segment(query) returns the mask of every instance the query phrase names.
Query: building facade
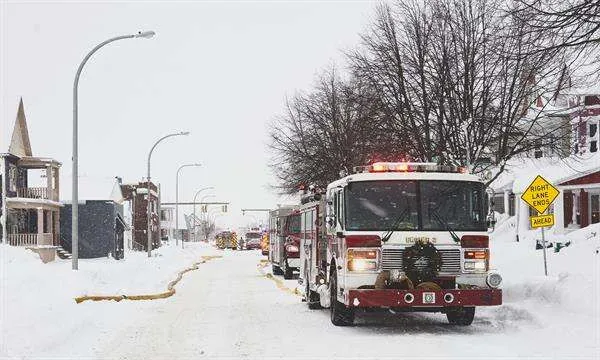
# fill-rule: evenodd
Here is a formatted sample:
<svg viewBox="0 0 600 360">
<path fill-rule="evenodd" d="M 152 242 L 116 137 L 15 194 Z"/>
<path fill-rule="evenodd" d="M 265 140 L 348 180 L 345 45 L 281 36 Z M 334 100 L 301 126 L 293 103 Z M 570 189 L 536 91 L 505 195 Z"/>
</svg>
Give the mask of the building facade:
<svg viewBox="0 0 600 360">
<path fill-rule="evenodd" d="M 31 148 L 23 103 L 21 99 L 18 107 L 17 116 L 9 148 L 7 153 L 0 154 L 0 178 L 2 185 L 2 195 L 0 201 L 0 217 L 2 225 L 2 242 L 15 246 L 26 246 L 34 249 L 50 249 L 54 246 L 58 246 L 60 241 L 60 209 L 62 205 L 59 200 L 59 171 L 61 163 L 53 159 L 33 156 Z"/>
<path fill-rule="evenodd" d="M 148 220 L 147 211 L 149 198 L 150 204 L 150 226 L 152 249 L 158 248 L 161 244 L 160 237 L 159 200 L 158 188 L 154 183 L 142 182 L 135 184 L 125 184 L 121 185 L 121 190 L 124 200 L 129 203 L 130 216 L 131 222 L 131 248 L 134 250 L 147 251 L 147 236 Z"/>
</svg>

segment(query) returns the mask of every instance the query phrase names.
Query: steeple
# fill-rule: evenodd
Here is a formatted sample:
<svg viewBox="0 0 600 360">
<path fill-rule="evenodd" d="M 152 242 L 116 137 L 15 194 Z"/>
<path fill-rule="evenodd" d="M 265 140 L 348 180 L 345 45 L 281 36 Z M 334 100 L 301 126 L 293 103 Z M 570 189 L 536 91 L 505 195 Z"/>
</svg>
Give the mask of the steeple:
<svg viewBox="0 0 600 360">
<path fill-rule="evenodd" d="M 32 154 L 24 110 L 23 102 L 21 97 L 20 101 L 14 128 L 13 130 L 11 142 L 9 148 L 9 153 L 19 157 L 32 156 Z"/>
</svg>

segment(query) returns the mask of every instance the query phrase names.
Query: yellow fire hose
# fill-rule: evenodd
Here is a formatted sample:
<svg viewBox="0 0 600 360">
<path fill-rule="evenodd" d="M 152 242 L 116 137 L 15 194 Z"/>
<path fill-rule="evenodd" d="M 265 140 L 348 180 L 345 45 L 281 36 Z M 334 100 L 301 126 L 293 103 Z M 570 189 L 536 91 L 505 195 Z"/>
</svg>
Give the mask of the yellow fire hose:
<svg viewBox="0 0 600 360">
<path fill-rule="evenodd" d="M 193 264 L 192 266 L 179 272 L 176 279 L 170 282 L 167 287 L 167 291 L 155 294 L 133 295 L 129 295 L 105 296 L 101 295 L 91 296 L 86 295 L 74 298 L 77 304 L 88 300 L 95 301 L 112 300 L 118 302 L 122 300 L 151 300 L 167 298 L 175 294 L 175 286 L 182 278 L 185 273 L 198 269 L 198 265 L 205 263 L 210 260 L 216 258 L 220 258 L 223 256 L 201 256 L 202 260 Z"/>
<path fill-rule="evenodd" d="M 261 260 L 257 266 L 260 273 L 266 278 L 273 280 L 278 288 L 283 291 L 293 295 L 303 296 L 302 295 L 297 289 L 298 288 L 292 289 L 291 289 L 285 285 L 285 283 L 280 279 L 274 276 L 270 273 L 266 273 L 263 271 L 263 267 L 268 263 L 268 260 Z"/>
</svg>

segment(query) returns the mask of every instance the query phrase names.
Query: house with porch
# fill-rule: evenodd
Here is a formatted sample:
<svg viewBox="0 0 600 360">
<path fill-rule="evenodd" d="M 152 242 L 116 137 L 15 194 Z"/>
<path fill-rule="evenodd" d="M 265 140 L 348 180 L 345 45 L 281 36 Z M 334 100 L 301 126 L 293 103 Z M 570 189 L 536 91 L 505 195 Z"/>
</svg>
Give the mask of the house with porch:
<svg viewBox="0 0 600 360">
<path fill-rule="evenodd" d="M 19 104 L 15 123 L 8 152 L 0 154 L 0 176 L 2 187 L 2 193 L 0 205 L 1 232 L 2 242 L 15 246 L 26 246 L 39 253 L 44 261 L 54 259 L 54 247 L 59 245 L 59 221 L 61 204 L 59 200 L 59 171 L 61 163 L 54 159 L 43 157 L 33 156 L 22 98 Z"/>
</svg>

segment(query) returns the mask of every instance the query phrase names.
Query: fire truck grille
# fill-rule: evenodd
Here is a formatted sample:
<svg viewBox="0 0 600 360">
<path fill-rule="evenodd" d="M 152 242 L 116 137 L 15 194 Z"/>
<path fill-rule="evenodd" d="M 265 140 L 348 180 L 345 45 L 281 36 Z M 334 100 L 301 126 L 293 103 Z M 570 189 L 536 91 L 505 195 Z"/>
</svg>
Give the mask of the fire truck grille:
<svg viewBox="0 0 600 360">
<path fill-rule="evenodd" d="M 440 273 L 445 274 L 460 274 L 460 250 L 456 249 L 438 249 L 442 262 Z M 388 248 L 382 248 L 382 270 L 403 269 L 403 257 L 404 249 Z"/>
</svg>

